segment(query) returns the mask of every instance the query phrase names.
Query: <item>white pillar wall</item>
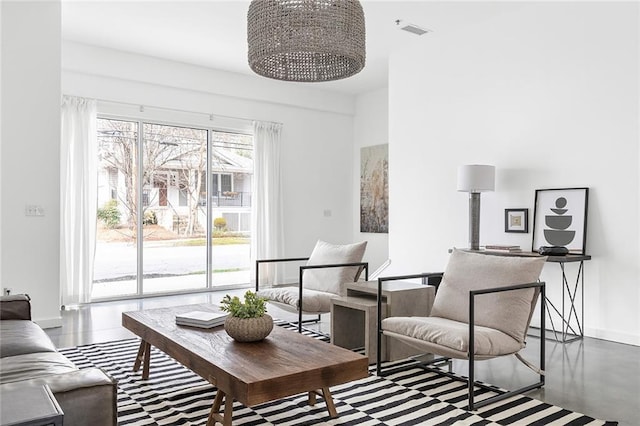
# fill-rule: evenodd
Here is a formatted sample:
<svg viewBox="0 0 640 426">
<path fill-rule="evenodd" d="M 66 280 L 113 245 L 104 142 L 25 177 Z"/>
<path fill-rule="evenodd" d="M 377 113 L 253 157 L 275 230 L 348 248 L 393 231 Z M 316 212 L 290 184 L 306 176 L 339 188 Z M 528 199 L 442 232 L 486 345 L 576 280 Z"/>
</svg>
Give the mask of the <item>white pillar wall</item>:
<svg viewBox="0 0 640 426">
<path fill-rule="evenodd" d="M 367 240 L 367 247 L 363 261 L 369 262 L 369 273 L 373 272 L 389 258 L 388 243 L 390 234 L 384 233 L 360 233 L 360 185 L 361 149 L 364 147 L 387 144 L 389 143 L 388 121 L 388 91 L 386 87 L 359 95 L 356 100 L 356 115 L 354 119 L 354 126 L 353 201 L 352 206 L 354 214 L 353 218 L 354 242 Z"/>
<path fill-rule="evenodd" d="M 59 184 L 61 73 L 61 10 L 60 1 L 33 2 L 3 1 L 1 5 L 1 96 L 2 147 L 0 189 L 0 288 L 11 288 L 13 293 L 29 293 L 32 297 L 32 314 L 34 319 L 45 326 L 60 325 L 59 226 L 60 195 Z M 41 206 L 44 211 L 44 217 L 25 216 L 26 205 Z"/>
<path fill-rule="evenodd" d="M 594 259 L 585 263 L 585 334 L 640 346 L 639 205 L 639 70 L 638 3 L 547 2 L 519 3 L 502 3 L 505 12 L 490 22 L 483 22 L 458 34 L 433 33 L 428 40 L 417 42 L 391 57 L 389 90 L 390 168 L 390 226 L 389 251 L 395 268 L 415 272 L 441 270 L 446 265 L 448 248 L 467 246 L 467 194 L 456 192 L 456 168 L 463 164 L 490 164 L 496 166 L 496 192 L 482 193 L 480 243 L 520 244 L 524 249 L 531 249 L 535 189 L 581 187 L 590 187 L 587 238 L 587 251 Z M 505 208 L 529 208 L 529 234 L 504 233 L 504 212 Z M 556 264 L 548 264 L 542 272 L 550 297 L 560 297 L 560 271 Z"/>
</svg>

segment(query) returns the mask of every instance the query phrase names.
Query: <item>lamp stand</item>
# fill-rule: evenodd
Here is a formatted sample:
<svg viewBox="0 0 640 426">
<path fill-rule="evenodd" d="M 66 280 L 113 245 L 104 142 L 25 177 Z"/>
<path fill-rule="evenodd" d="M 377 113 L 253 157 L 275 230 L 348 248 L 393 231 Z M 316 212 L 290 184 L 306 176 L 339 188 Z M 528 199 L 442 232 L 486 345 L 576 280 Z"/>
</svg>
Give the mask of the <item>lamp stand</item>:
<svg viewBox="0 0 640 426">
<path fill-rule="evenodd" d="M 469 244 L 471 250 L 479 250 L 479 239 L 480 217 L 480 192 L 469 192 Z"/>
</svg>

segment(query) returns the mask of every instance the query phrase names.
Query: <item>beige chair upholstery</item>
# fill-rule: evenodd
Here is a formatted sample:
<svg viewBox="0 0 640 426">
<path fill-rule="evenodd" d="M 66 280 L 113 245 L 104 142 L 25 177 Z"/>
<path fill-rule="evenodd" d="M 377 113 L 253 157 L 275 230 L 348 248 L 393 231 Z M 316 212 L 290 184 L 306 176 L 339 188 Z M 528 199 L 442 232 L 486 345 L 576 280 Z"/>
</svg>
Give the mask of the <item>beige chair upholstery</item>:
<svg viewBox="0 0 640 426">
<path fill-rule="evenodd" d="M 346 295 L 346 284 L 358 280 L 363 270 L 368 276 L 368 264 L 362 261 L 367 243 L 366 241 L 344 245 L 338 245 L 318 240 L 309 258 L 258 260 L 256 267 L 256 291 L 258 295 L 284 309 L 299 313 L 299 327 L 301 331 L 302 314 L 320 314 L 330 312 L 331 298 Z M 306 259 L 306 264 L 300 267 L 299 282 L 295 285 L 276 286 L 260 289 L 259 267 L 261 263 L 274 262 L 301 261 Z"/>
<path fill-rule="evenodd" d="M 546 259 L 541 256 L 531 257 L 499 256 L 454 250 L 437 289 L 434 304 L 429 317 L 389 317 L 379 322 L 379 334 L 396 339 L 426 352 L 446 357 L 469 360 L 469 406 L 473 410 L 473 362 L 517 353 L 526 346 L 527 331 L 540 293 L 544 293 L 544 283 L 537 282 Z M 544 368 L 544 337 L 542 338 L 540 367 Z M 541 304 L 541 322 L 544 329 L 544 304 Z M 545 382 L 542 374 L 541 379 L 537 387 L 541 387 Z M 380 278 L 379 287 L 386 279 Z M 483 401 L 475 406 L 486 405 Z M 381 372 L 380 361 L 377 373 Z"/>
</svg>

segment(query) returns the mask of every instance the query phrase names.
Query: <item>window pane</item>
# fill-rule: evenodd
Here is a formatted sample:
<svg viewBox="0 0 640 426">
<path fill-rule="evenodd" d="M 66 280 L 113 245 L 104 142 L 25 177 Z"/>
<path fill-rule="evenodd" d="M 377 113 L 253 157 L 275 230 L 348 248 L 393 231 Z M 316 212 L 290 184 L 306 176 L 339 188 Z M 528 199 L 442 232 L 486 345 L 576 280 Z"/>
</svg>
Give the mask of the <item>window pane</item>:
<svg viewBox="0 0 640 426">
<path fill-rule="evenodd" d="M 182 189 L 180 189 L 179 192 L 179 206 L 182 207 L 186 207 L 188 204 L 188 194 L 186 190 Z"/>
<path fill-rule="evenodd" d="M 221 176 L 220 174 L 221 180 L 221 190 L 223 193 L 223 195 L 228 195 L 224 193 L 233 191 L 232 186 L 232 175 L 228 174 L 222 174 Z"/>
<path fill-rule="evenodd" d="M 152 195 L 149 206 L 143 206 L 144 221 L 143 234 L 143 293 L 152 293 L 187 290 L 206 287 L 206 204 L 201 203 L 200 194 L 206 190 L 206 183 L 200 178 L 206 170 L 207 131 L 201 129 L 145 123 L 143 135 L 143 184 L 145 189 L 157 192 L 157 203 Z"/>
<path fill-rule="evenodd" d="M 136 164 L 137 123 L 117 120 L 97 119 L 98 147 L 98 211 L 96 253 L 95 254 L 92 298 L 104 298 L 135 294 L 137 290 L 136 218 L 135 214 L 137 194 L 136 185 L 137 168 Z"/>
<path fill-rule="evenodd" d="M 210 155 L 211 169 L 211 179 L 215 192 L 211 193 L 214 230 L 211 241 L 212 247 L 212 285 L 217 286 L 227 286 L 237 284 L 245 284 L 251 282 L 250 273 L 250 250 L 251 234 L 250 225 L 241 229 L 241 217 L 250 217 L 251 211 L 251 197 L 253 170 L 253 137 L 249 135 L 213 131 L 212 136 L 212 151 Z"/>
<path fill-rule="evenodd" d="M 93 299 L 138 294 L 138 282 L 142 282 L 142 293 L 174 292 L 207 287 L 207 247 L 210 246 L 212 260 L 211 281 L 214 286 L 230 286 L 249 283 L 253 162 L 253 137 L 248 135 L 144 122 L 143 129 L 138 129 L 138 122 L 99 118 L 98 123 L 99 157 L 99 226 L 96 256 Z M 211 235 L 207 235 L 207 221 L 213 222 Z M 142 277 L 137 277 L 138 263 L 142 261 Z M 212 216 L 207 218 L 208 199 L 211 203 Z M 138 147 L 139 130 L 143 140 Z M 142 260 L 137 257 L 142 247 Z M 144 166 L 138 171 L 139 161 Z M 211 142 L 208 155 L 208 138 Z M 142 240 L 136 241 L 140 232 Z M 143 228 L 138 231 L 139 222 Z"/>
<path fill-rule="evenodd" d="M 213 196 L 217 196 L 219 191 L 219 187 L 218 180 L 219 175 L 215 173 L 213 174 L 212 175 L 212 192 Z"/>
</svg>

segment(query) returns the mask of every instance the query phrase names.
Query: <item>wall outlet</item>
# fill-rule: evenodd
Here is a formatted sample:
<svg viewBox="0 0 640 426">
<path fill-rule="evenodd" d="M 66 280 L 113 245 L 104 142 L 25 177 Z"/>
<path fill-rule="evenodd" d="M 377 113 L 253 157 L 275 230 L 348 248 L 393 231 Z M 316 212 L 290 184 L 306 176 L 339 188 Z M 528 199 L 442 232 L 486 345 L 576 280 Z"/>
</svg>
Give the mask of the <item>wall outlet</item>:
<svg viewBox="0 0 640 426">
<path fill-rule="evenodd" d="M 42 206 L 34 205 L 26 205 L 25 210 L 25 216 L 44 216 L 44 209 Z"/>
</svg>

